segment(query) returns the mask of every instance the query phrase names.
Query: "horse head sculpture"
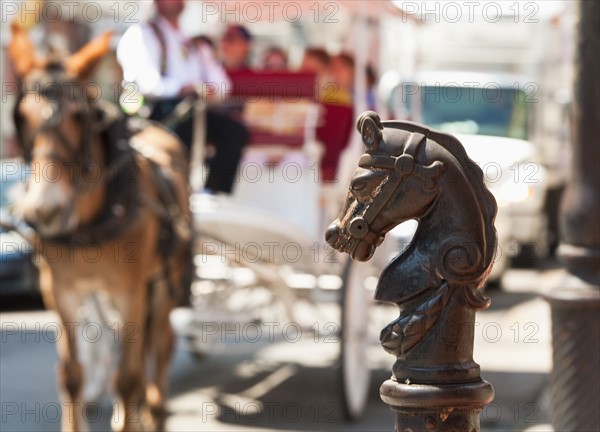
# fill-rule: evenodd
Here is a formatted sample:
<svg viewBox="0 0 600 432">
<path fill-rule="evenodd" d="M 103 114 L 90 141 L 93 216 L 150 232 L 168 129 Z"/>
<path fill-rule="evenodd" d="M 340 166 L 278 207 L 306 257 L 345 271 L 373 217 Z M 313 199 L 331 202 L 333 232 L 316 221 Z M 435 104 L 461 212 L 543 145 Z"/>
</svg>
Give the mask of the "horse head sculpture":
<svg viewBox="0 0 600 432">
<path fill-rule="evenodd" d="M 482 288 L 493 262 L 496 248 L 496 232 L 493 224 L 497 208 L 493 195 L 485 188 L 482 170 L 469 159 L 460 142 L 453 137 L 410 122 L 382 121 L 375 112 L 365 112 L 358 118 L 357 125 L 366 149 L 352 178 L 347 198 L 339 216 L 327 230 L 326 240 L 334 248 L 362 261 L 370 259 L 388 231 L 401 223 L 415 218 L 418 222 L 417 232 L 407 250 L 395 258 L 381 274 L 375 296 L 377 300 L 398 304 L 401 316 L 381 331 L 381 342 L 385 350 L 397 357 L 393 370 L 397 382 L 471 382 L 479 379 L 479 367 L 472 359 L 473 333 L 468 331 L 474 324 L 475 310 L 486 309 L 490 299 L 483 294 Z"/>
</svg>

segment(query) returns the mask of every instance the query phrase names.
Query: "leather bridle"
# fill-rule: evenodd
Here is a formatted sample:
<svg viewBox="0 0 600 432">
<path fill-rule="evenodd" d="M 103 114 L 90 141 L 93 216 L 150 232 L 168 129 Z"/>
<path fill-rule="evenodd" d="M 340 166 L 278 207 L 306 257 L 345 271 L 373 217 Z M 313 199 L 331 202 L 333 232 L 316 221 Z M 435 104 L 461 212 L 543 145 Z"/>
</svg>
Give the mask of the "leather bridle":
<svg viewBox="0 0 600 432">
<path fill-rule="evenodd" d="M 71 165 L 78 169 L 78 175 L 68 176 L 75 191 L 72 205 L 83 195 L 92 191 L 105 184 L 108 192 L 100 218 L 90 224 L 81 226 L 73 233 L 54 237 L 48 240 L 69 244 L 84 244 L 94 241 L 98 242 L 116 237 L 129 228 L 137 216 L 137 189 L 135 179 L 137 173 L 136 152 L 130 145 L 131 133 L 128 128 L 127 120 L 118 109 L 107 103 L 90 101 L 80 84 L 68 76 L 62 67 L 58 66 L 48 70 L 38 79 L 26 85 L 15 104 L 14 117 L 18 140 L 26 163 L 30 163 L 36 158 L 43 158 L 51 162 L 65 166 Z M 32 130 L 27 130 L 27 125 L 19 110 L 20 103 L 28 95 L 45 99 L 48 103 L 42 108 L 47 111 L 41 113 L 43 120 L 40 126 Z M 61 130 L 60 125 L 64 119 L 66 102 L 78 104 L 78 115 L 82 133 L 79 142 L 70 141 Z M 94 163 L 92 152 L 95 134 L 104 142 L 103 148 L 106 153 L 100 176 L 85 177 L 86 171 L 90 169 Z M 49 149 L 36 151 L 34 147 L 35 139 L 41 135 L 52 136 L 53 146 Z M 56 145 L 64 146 L 60 151 L 53 149 Z M 70 92 L 65 96 L 65 88 Z"/>
<path fill-rule="evenodd" d="M 77 81 L 69 78 L 63 70 L 51 70 L 39 80 L 25 85 L 15 107 L 15 121 L 20 142 L 26 161 L 31 161 L 34 156 L 41 157 L 61 163 L 69 163 L 74 161 L 84 164 L 90 161 L 90 151 L 93 128 L 93 109 L 91 103 L 83 93 L 83 90 Z M 30 94 L 39 99 L 43 99 L 48 103 L 42 109 L 41 114 L 43 118 L 42 124 L 37 128 L 29 132 L 29 139 L 25 142 L 23 141 L 24 131 L 20 130 L 25 126 L 19 112 L 19 106 L 24 97 Z M 79 143 L 74 143 L 66 137 L 59 127 L 63 119 L 64 112 L 65 96 L 81 107 L 79 111 L 82 135 Z M 72 161 L 54 152 L 50 152 L 34 155 L 33 145 L 36 137 L 41 134 L 55 136 L 57 142 L 64 146 L 67 154 L 74 156 Z"/>
<path fill-rule="evenodd" d="M 74 187 L 77 195 L 84 194 L 106 183 L 126 161 L 117 160 L 103 167 L 101 176 L 94 176 L 94 181 L 83 181 L 83 175 L 89 172 L 94 165 L 92 156 L 93 134 L 102 132 L 114 118 L 110 118 L 105 122 L 96 121 L 95 115 L 99 115 L 101 110 L 90 101 L 79 83 L 71 78 L 60 67 L 47 72 L 40 80 L 25 86 L 16 103 L 14 116 L 18 139 L 24 159 L 28 163 L 37 158 L 43 158 L 61 165 L 75 167 L 80 170 L 81 175 L 73 177 Z M 47 102 L 43 108 L 41 113 L 43 120 L 40 126 L 26 133 L 24 121 L 19 111 L 19 106 L 26 95 L 32 95 Z M 71 140 L 64 134 L 60 127 L 65 112 L 65 98 L 69 98 L 69 102 L 76 103 L 79 109 L 77 114 L 81 130 L 81 136 L 78 143 Z M 62 146 L 64 151 L 59 153 L 55 150 L 34 150 L 34 142 L 39 135 L 54 136 L 54 142 Z M 127 157 L 131 156 L 131 152 L 125 153 Z"/>
</svg>

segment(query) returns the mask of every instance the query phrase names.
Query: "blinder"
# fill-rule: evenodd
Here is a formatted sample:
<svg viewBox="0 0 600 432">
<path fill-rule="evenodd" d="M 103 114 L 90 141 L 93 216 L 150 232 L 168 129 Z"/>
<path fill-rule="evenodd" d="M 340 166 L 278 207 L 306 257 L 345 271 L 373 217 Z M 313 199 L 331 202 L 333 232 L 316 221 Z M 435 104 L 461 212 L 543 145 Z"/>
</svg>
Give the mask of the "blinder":
<svg viewBox="0 0 600 432">
<path fill-rule="evenodd" d="M 20 148 L 21 154 L 25 161 L 29 162 L 32 158 L 30 145 L 24 145 L 31 140 L 27 140 L 24 134 L 24 119 L 21 113 L 19 108 L 24 97 L 24 93 L 19 91 L 15 104 L 13 111 L 13 123 L 15 127 L 16 133 L 17 142 Z"/>
<path fill-rule="evenodd" d="M 91 142 L 94 122 L 92 105 L 85 95 L 79 83 L 68 76 L 61 66 L 51 66 L 41 77 L 33 82 L 24 84 L 17 98 L 13 113 L 13 117 L 18 142 L 22 155 L 26 162 L 31 162 L 35 156 L 33 147 L 36 137 L 41 134 L 55 135 L 57 142 L 65 148 L 65 152 L 68 156 L 64 157 L 54 152 L 46 153 L 42 156 L 60 163 L 77 163 L 84 171 L 91 159 Z M 74 143 L 66 137 L 59 127 L 63 119 L 65 107 L 65 97 L 77 104 L 79 121 L 82 134 L 79 143 Z M 37 129 L 28 129 L 26 122 L 20 110 L 20 106 L 27 95 L 31 95 L 48 103 L 41 109 L 42 123 Z"/>
</svg>

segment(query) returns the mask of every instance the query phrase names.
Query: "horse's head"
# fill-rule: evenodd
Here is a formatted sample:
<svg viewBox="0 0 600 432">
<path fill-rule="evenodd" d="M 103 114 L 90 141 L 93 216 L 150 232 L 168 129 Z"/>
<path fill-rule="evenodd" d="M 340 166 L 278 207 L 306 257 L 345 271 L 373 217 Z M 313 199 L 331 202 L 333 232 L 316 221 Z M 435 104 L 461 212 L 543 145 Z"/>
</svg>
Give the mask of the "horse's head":
<svg viewBox="0 0 600 432">
<path fill-rule="evenodd" d="M 410 219 L 418 218 L 425 214 L 439 192 L 438 181 L 444 170 L 444 164 L 438 161 L 425 165 L 415 161 L 417 151 L 426 138 L 423 134 L 409 132 L 398 129 L 384 128 L 377 114 L 373 112 L 367 112 L 358 117 L 357 126 L 367 150 L 359 162 L 359 167 L 354 173 L 345 204 L 338 218 L 331 224 L 326 235 L 327 242 L 336 249 L 350 254 L 354 259 L 365 261 L 371 258 L 377 246 L 381 244 L 386 233 L 397 225 Z"/>
<path fill-rule="evenodd" d="M 17 134 L 23 155 L 30 164 L 30 176 L 25 197 L 21 200 L 18 209 L 24 218 L 34 226 L 42 236 L 51 237 L 72 232 L 79 224 L 88 222 L 95 215 L 102 200 L 103 188 L 93 188 L 83 184 L 93 179 L 98 179 L 100 166 L 93 162 L 102 161 L 101 151 L 92 146 L 95 111 L 90 100 L 98 96 L 89 94 L 95 88 L 85 83 L 94 67 L 109 49 L 110 32 L 91 42 L 76 53 L 66 58 L 60 58 L 56 55 L 44 60 L 38 58 L 25 30 L 17 23 L 13 23 L 9 54 L 21 82 L 20 93 L 14 112 Z M 76 195 L 83 189 L 90 193 Z M 88 170 L 97 170 L 93 174 Z"/>
<path fill-rule="evenodd" d="M 420 223 L 410 247 L 394 260 L 382 274 L 376 295 L 378 299 L 400 303 L 424 289 L 439 285 L 444 280 L 453 285 L 469 286 L 477 289 L 482 286 L 491 268 L 496 246 L 496 232 L 493 224 L 497 209 L 494 198 L 484 184 L 482 171 L 467 155 L 460 142 L 450 135 L 434 131 L 415 123 L 391 121 L 381 122 L 376 113 L 366 112 L 359 117 L 357 124 L 366 148 L 352 179 L 346 201 L 340 214 L 327 230 L 326 240 L 334 249 L 348 253 L 355 259 L 363 261 L 370 259 L 386 234 L 397 225 L 410 219 L 415 219 Z M 394 283 L 383 283 L 388 277 L 392 277 Z"/>
</svg>

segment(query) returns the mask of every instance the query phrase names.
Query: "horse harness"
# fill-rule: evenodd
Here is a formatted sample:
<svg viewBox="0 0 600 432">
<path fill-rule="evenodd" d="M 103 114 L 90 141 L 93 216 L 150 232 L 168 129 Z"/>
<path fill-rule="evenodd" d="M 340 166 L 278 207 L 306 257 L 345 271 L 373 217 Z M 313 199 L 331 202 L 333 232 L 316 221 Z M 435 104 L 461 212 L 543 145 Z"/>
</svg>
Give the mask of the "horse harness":
<svg viewBox="0 0 600 432">
<path fill-rule="evenodd" d="M 105 166 L 98 181 L 82 183 L 80 178 L 75 184 L 76 194 L 80 195 L 106 184 L 107 195 L 103 209 L 97 219 L 89 224 L 79 226 L 75 232 L 50 238 L 40 239 L 71 246 L 80 246 L 102 243 L 118 238 L 131 229 L 138 217 L 142 206 L 146 206 L 159 217 L 161 228 L 157 248 L 165 258 L 185 240 L 176 226 L 182 226 L 181 215 L 173 185 L 156 163 L 146 157 L 159 199 L 155 200 L 141 194 L 138 186 L 140 170 L 138 160 L 145 157 L 131 145 L 132 137 L 150 122 L 125 117 L 123 113 L 111 104 L 101 102 L 90 103 L 80 87 L 71 86 L 71 92 L 82 111 L 82 138 L 78 148 L 66 138 L 58 127 L 62 119 L 63 103 L 61 91 L 69 79 L 61 67 L 49 70 L 33 89 L 25 87 L 25 93 L 20 94 L 15 106 L 14 117 L 18 139 L 25 161 L 30 163 L 34 156 L 33 142 L 38 134 L 54 134 L 59 143 L 65 147 L 66 153 L 74 156 L 74 163 L 54 152 L 43 153 L 44 158 L 63 164 L 73 164 L 81 168 L 82 172 L 93 165 L 91 155 L 93 132 L 98 132 L 105 145 Z M 44 120 L 40 127 L 31 131 L 26 131 L 24 121 L 18 109 L 21 101 L 27 93 L 33 93 L 49 102 L 42 114 Z"/>
<path fill-rule="evenodd" d="M 76 163 L 84 167 L 91 161 L 89 153 L 93 129 L 93 114 L 90 103 L 85 97 L 82 90 L 73 79 L 68 77 L 61 66 L 51 64 L 48 68 L 48 73 L 31 83 L 23 82 L 23 90 L 18 96 L 13 114 L 18 140 L 21 146 L 24 159 L 29 163 L 33 158 L 33 146 L 35 138 L 40 134 L 53 135 L 57 137 L 56 141 L 62 145 L 68 154 L 74 154 Z M 70 141 L 62 132 L 59 127 L 63 116 L 63 94 L 68 91 L 68 97 L 76 102 L 81 111 L 77 114 L 81 117 L 82 133 L 82 139 L 78 146 Z M 42 100 L 48 103 L 42 109 L 41 113 L 43 120 L 42 124 L 36 129 L 28 131 L 28 138 L 24 129 L 24 121 L 19 110 L 19 106 L 27 94 L 33 94 L 37 101 Z M 60 163 L 70 163 L 56 152 L 47 152 L 42 155 L 47 159 Z"/>
</svg>

